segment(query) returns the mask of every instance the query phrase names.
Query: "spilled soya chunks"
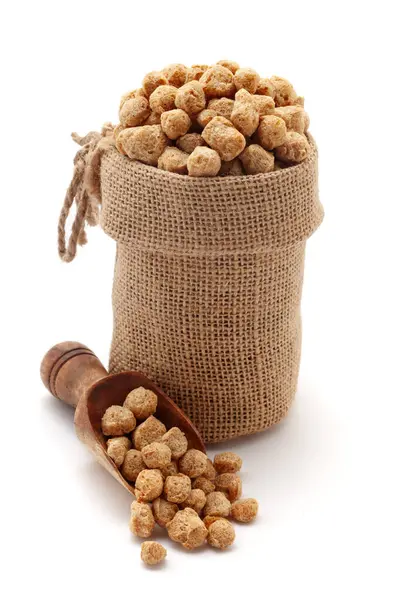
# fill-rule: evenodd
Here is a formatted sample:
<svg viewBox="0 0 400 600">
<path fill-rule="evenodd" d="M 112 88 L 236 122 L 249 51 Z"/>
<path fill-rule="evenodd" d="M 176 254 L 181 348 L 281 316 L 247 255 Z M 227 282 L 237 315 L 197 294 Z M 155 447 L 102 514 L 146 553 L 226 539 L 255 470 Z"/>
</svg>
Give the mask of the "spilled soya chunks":
<svg viewBox="0 0 400 600">
<path fill-rule="evenodd" d="M 304 109 L 304 98 L 298 96 L 292 84 L 286 79 L 275 76 L 264 78 L 251 68 L 242 68 L 234 61 L 222 60 L 214 65 L 195 65 L 189 68 L 182 64 L 172 64 L 161 70 L 149 73 L 143 78 L 142 87 L 129 92 L 122 97 L 119 110 L 119 124 L 113 129 L 116 148 L 127 157 L 175 174 L 201 177 L 255 175 L 289 167 L 305 160 L 310 150 L 308 136 L 309 118 Z"/>
<path fill-rule="evenodd" d="M 213 462 L 203 452 L 189 447 L 185 434 L 177 427 L 167 428 L 155 415 L 157 407 L 157 394 L 140 386 L 128 394 L 122 406 L 116 405 L 108 408 L 102 418 L 102 430 L 107 439 L 107 453 L 119 469 L 124 478 L 134 486 L 136 499 L 131 506 L 130 529 L 136 536 L 147 539 L 153 535 L 156 525 L 167 530 L 170 539 L 190 550 L 207 543 L 215 548 L 224 549 L 233 544 L 235 537 L 234 527 L 229 519 L 242 523 L 249 523 L 255 519 L 259 506 L 255 499 L 241 499 L 242 481 L 238 473 L 242 466 L 242 459 L 234 452 L 223 452 L 216 455 Z M 165 559 L 166 549 L 156 541 L 147 541 L 142 544 L 141 557 L 147 565 L 155 565 Z"/>
</svg>

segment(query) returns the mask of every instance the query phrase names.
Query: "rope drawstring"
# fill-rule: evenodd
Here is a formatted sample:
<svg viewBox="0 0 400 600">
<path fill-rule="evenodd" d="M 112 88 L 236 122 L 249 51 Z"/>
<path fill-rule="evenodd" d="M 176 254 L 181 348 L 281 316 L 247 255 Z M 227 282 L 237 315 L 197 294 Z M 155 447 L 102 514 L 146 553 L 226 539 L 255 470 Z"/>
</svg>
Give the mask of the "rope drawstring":
<svg viewBox="0 0 400 600">
<path fill-rule="evenodd" d="M 74 159 L 74 170 L 72 179 L 66 193 L 58 224 L 58 251 L 62 261 L 69 262 L 75 258 L 78 244 L 83 246 L 87 241 L 85 227 L 86 223 L 91 226 L 97 225 L 99 220 L 99 205 L 101 201 L 100 178 L 101 155 L 113 144 L 113 127 L 110 122 L 103 126 L 101 133 L 89 132 L 85 137 L 80 137 L 76 133 L 72 133 L 72 139 L 81 146 Z M 66 244 L 66 222 L 74 201 L 76 205 L 76 212 L 68 242 Z"/>
</svg>

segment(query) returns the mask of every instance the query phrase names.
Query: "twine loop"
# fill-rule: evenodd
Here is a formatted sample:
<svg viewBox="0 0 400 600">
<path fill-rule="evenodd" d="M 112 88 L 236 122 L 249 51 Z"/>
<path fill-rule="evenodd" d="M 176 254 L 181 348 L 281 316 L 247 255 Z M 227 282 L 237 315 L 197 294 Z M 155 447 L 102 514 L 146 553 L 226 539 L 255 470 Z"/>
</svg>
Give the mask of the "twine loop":
<svg viewBox="0 0 400 600">
<path fill-rule="evenodd" d="M 77 245 L 86 245 L 87 239 L 85 228 L 86 224 L 93 227 L 99 223 L 99 206 L 101 202 L 100 169 L 102 155 L 114 143 L 113 132 L 113 124 L 106 123 L 100 132 L 93 131 L 82 137 L 72 132 L 72 139 L 81 146 L 74 158 L 74 169 L 72 179 L 65 196 L 58 223 L 58 250 L 60 258 L 66 262 L 70 262 L 76 257 Z M 67 219 L 74 203 L 76 207 L 76 213 L 73 221 L 70 235 L 67 244 L 66 225 Z"/>
</svg>

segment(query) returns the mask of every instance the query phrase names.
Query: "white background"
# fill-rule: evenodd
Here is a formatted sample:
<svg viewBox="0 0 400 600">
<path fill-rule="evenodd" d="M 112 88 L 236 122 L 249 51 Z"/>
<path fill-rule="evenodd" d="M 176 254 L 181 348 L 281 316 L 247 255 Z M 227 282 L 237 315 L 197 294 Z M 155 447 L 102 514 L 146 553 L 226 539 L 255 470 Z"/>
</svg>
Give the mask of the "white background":
<svg viewBox="0 0 400 600">
<path fill-rule="evenodd" d="M 390 600 L 399 598 L 399 360 L 399 166 L 400 162 L 398 29 L 394 2 L 200 2 L 35 2 L 1 3 L 1 237 L 1 406 L 0 420 L 2 465 L 0 549 L 0 596 L 7 599 L 124 598 L 257 598 L 318 600 L 368 598 Z M 139 561 L 140 544 L 128 530 L 130 496 L 96 464 L 74 435 L 72 411 L 47 395 L 39 378 L 39 362 L 51 344 L 71 338 L 89 345 L 106 364 L 111 332 L 111 289 L 115 244 L 100 230 L 89 230 L 89 243 L 72 264 L 61 264 L 56 251 L 56 224 L 76 149 L 69 137 L 71 130 L 83 134 L 116 117 L 120 94 L 139 85 L 144 74 L 172 62 L 209 63 L 228 57 L 265 75 L 278 74 L 290 79 L 304 97 L 320 152 L 320 196 L 326 210 L 325 222 L 308 244 L 303 301 L 303 355 L 296 403 L 286 421 L 271 431 L 223 446 L 240 452 L 244 460 L 244 493 L 260 500 L 259 520 L 251 526 L 238 526 L 235 547 L 224 553 L 206 549 L 190 554 L 165 540 L 169 556 L 163 568 L 150 570 Z"/>
</svg>

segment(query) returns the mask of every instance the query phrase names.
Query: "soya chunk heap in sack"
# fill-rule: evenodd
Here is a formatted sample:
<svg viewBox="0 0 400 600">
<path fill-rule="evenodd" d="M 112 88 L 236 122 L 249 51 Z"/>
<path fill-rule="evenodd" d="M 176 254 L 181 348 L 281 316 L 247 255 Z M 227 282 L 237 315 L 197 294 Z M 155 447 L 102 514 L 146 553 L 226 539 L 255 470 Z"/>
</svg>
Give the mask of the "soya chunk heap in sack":
<svg viewBox="0 0 400 600">
<path fill-rule="evenodd" d="M 142 87 L 126 94 L 121 98 L 119 114 L 120 122 L 114 130 L 114 136 L 117 149 L 128 157 L 170 172 L 197 177 L 239 175 L 265 173 L 305 161 L 311 148 L 306 134 L 309 124 L 309 118 L 303 107 L 304 99 L 298 96 L 290 82 L 280 77 L 263 78 L 251 68 L 240 68 L 236 62 L 223 60 L 213 66 L 197 65 L 189 68 L 181 64 L 170 65 L 161 71 L 148 73 L 143 80 Z"/>
<path fill-rule="evenodd" d="M 75 158 L 73 178 L 65 196 L 58 226 L 58 248 L 60 257 L 68 263 L 75 257 L 78 245 L 86 243 L 85 226 L 100 222 L 103 229 L 117 244 L 113 289 L 113 335 L 108 368 L 111 374 L 133 369 L 142 371 L 171 397 L 195 424 L 206 442 L 219 442 L 266 429 L 284 418 L 294 399 L 298 377 L 301 346 L 300 306 L 306 242 L 322 221 L 323 211 L 318 195 L 317 146 L 309 133 L 306 137 L 310 150 L 306 159 L 298 165 L 266 174 L 226 177 L 189 177 L 149 166 L 123 156 L 115 147 L 114 126 L 107 124 L 100 132 L 91 132 L 83 137 L 73 136 L 81 147 Z M 305 113 L 296 105 L 279 106 L 283 103 L 300 102 L 289 83 L 280 85 L 281 80 L 260 81 L 255 73 L 218 65 L 217 73 L 226 68 L 228 83 L 206 78 L 203 91 L 207 97 L 213 86 L 221 93 L 234 93 L 231 83 L 248 87 L 237 90 L 243 96 L 246 92 L 277 111 L 292 111 L 301 117 L 284 119 L 271 115 L 282 128 L 306 128 Z M 206 146 L 202 134 L 217 110 L 233 125 L 225 128 L 233 143 L 220 150 L 224 155 L 220 173 L 242 173 L 242 159 L 227 160 L 225 152 L 232 151 L 238 132 L 231 120 L 233 97 L 209 98 L 207 105 L 191 121 L 194 131 L 169 141 L 168 151 L 181 150 L 187 156 Z M 142 91 L 130 94 L 132 100 L 140 97 L 146 114 L 152 96 L 153 113 L 159 104 L 163 113 L 146 116 L 146 122 L 160 119 L 167 112 L 169 96 L 162 103 L 157 95 L 167 76 L 149 77 Z M 167 85 L 175 87 L 173 102 L 193 72 L 175 68 Z M 277 147 L 280 131 L 268 131 L 264 119 L 259 117 L 258 133 L 261 143 Z M 243 152 L 243 161 L 268 154 L 260 144 L 250 144 Z M 69 241 L 66 235 L 67 217 L 74 202 L 77 209 Z M 144 127 L 131 119 L 124 135 L 131 135 Z M 223 139 L 213 131 L 207 138 L 215 146 Z M 251 109 L 248 122 L 258 119 Z M 199 107 L 195 97 L 192 103 L 196 111 Z M 172 132 L 172 126 L 168 119 L 165 125 Z M 157 147 L 149 145 L 150 154 Z M 125 97 L 122 107 L 131 99 Z"/>
<path fill-rule="evenodd" d="M 176 426 L 167 431 L 165 425 L 154 416 L 157 406 L 157 395 L 141 387 L 130 392 L 122 406 L 111 406 L 105 412 L 102 419 L 102 431 L 107 438 L 107 453 L 121 471 L 122 475 L 135 486 L 136 501 L 131 504 L 130 530 L 136 535 L 143 538 L 151 537 L 156 525 L 166 529 L 170 538 L 190 550 L 207 543 L 216 548 L 225 549 L 234 543 L 235 531 L 229 517 L 241 523 L 251 522 L 257 516 L 258 504 L 255 499 L 241 499 L 242 483 L 238 473 L 243 465 L 240 457 L 230 451 L 215 455 L 214 463 L 199 450 L 189 449 L 185 434 Z M 166 557 L 166 549 L 159 542 L 147 541 L 142 544 L 141 557 L 146 564 L 156 565 Z"/>
</svg>

